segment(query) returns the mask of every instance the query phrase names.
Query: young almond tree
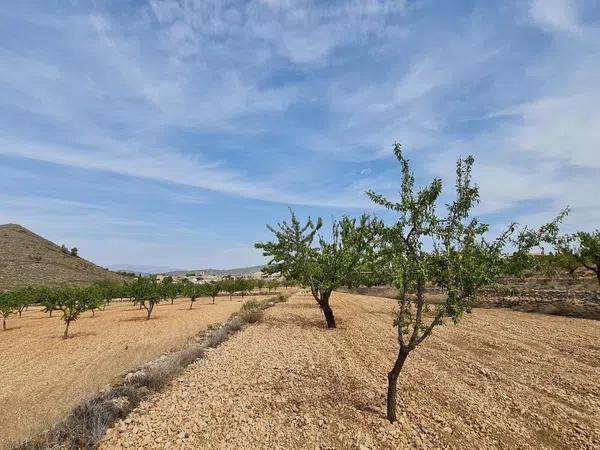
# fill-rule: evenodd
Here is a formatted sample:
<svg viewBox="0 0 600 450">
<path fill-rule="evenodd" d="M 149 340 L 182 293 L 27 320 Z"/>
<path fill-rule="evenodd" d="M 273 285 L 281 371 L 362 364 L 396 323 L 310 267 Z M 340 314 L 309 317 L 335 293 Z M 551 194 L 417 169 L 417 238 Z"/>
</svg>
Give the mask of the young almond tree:
<svg viewBox="0 0 600 450">
<path fill-rule="evenodd" d="M 189 309 L 191 310 L 193 307 L 193 305 L 197 299 L 197 298 L 202 296 L 203 294 L 203 285 L 199 285 L 191 283 L 190 283 L 185 286 L 184 291 L 184 295 L 190 298 L 190 305 Z"/>
<path fill-rule="evenodd" d="M 180 293 L 181 289 L 181 284 L 172 282 L 167 284 L 167 290 L 169 299 L 170 297 L 171 305 L 175 304 L 174 303 L 174 301 Z"/>
<path fill-rule="evenodd" d="M 243 299 L 245 295 L 246 295 L 253 290 L 254 286 L 254 284 L 252 280 L 243 278 L 239 278 L 237 279 L 236 280 L 237 290 L 241 295 Z"/>
<path fill-rule="evenodd" d="M 86 311 L 95 309 L 99 307 L 101 302 L 98 289 L 94 288 L 63 288 L 58 290 L 58 294 L 60 298 L 59 308 L 62 312 L 62 316 L 61 318 L 65 323 L 65 330 L 62 338 L 67 340 L 70 323 L 78 319 L 81 314 Z"/>
<path fill-rule="evenodd" d="M 36 290 L 31 287 L 27 287 L 16 290 L 13 294 L 16 304 L 16 309 L 20 319 L 22 316 L 22 312 L 27 309 L 30 305 L 34 303 L 36 298 Z"/>
<path fill-rule="evenodd" d="M 134 304 L 138 304 L 147 311 L 147 320 L 150 320 L 154 306 L 162 301 L 162 294 L 155 280 L 147 277 L 139 277 L 136 281 L 130 285 L 133 302 Z"/>
<path fill-rule="evenodd" d="M 410 169 L 408 160 L 404 158 L 399 144 L 395 145 L 394 152 L 401 166 L 402 182 L 399 202 L 393 202 L 369 190 L 368 196 L 377 204 L 395 213 L 398 217 L 396 223 L 381 228 L 381 242 L 379 252 L 381 258 L 380 271 L 399 291 L 399 307 L 394 322 L 396 328 L 399 348 L 396 360 L 388 376 L 387 417 L 390 422 L 396 421 L 396 394 L 398 377 L 409 354 L 420 344 L 431 335 L 434 327 L 443 324 L 445 319 L 450 319 L 456 324 L 465 312 L 469 312 L 473 300 L 479 288 L 492 284 L 503 272 L 523 270 L 533 261 L 528 252 L 544 239 L 550 240 L 556 236 L 558 222 L 562 217 L 536 231 L 524 229 L 513 240 L 516 224 L 512 225 L 495 240 L 488 241 L 484 238 L 490 227 L 471 217 L 471 211 L 479 199 L 479 190 L 471 181 L 472 156 L 458 161 L 456 171 L 456 198 L 447 204 L 443 213 L 438 213 L 438 202 L 443 189 L 441 179 L 434 179 L 430 185 L 415 191 L 414 176 Z M 432 310 L 426 302 L 425 293 L 426 284 L 444 289 L 447 299 Z M 508 255 L 504 249 L 509 244 L 515 251 Z"/>
<path fill-rule="evenodd" d="M 215 304 L 215 299 L 221 291 L 221 286 L 217 283 L 207 283 L 203 285 L 205 295 L 206 295 L 212 298 L 212 304 Z"/>
<path fill-rule="evenodd" d="M 37 290 L 37 302 L 43 306 L 43 312 L 48 313 L 51 318 L 53 311 L 60 310 L 60 303 L 62 299 L 61 294 L 60 296 L 61 290 L 59 289 L 53 289 L 44 287 Z"/>
<path fill-rule="evenodd" d="M 279 286 L 279 282 L 276 280 L 269 280 L 267 283 L 267 287 L 270 294 L 272 290 L 277 291 L 277 290 Z"/>
<path fill-rule="evenodd" d="M 5 331 L 7 328 L 6 322 L 7 318 L 17 310 L 17 302 L 13 292 L 0 292 L 0 315 L 3 319 L 3 330 Z"/>
<path fill-rule="evenodd" d="M 568 258 L 575 261 L 581 266 L 595 274 L 600 285 L 600 229 L 593 232 L 585 232 L 581 231 L 569 236 L 562 237 L 558 242 L 557 247 L 559 254 L 564 258 Z"/>
<path fill-rule="evenodd" d="M 330 304 L 330 296 L 334 289 L 341 287 L 354 287 L 367 282 L 368 274 L 372 272 L 370 265 L 373 258 L 369 258 L 375 236 L 374 231 L 379 225 L 379 221 L 364 214 L 359 220 L 346 217 L 333 223 L 330 242 L 319 234 L 323 222 L 319 217 L 315 223 L 310 217 L 303 226 L 292 211 L 290 224 L 285 221 L 279 223 L 277 228 L 268 226 L 269 230 L 274 233 L 276 240 L 264 243 L 256 243 L 255 247 L 263 250 L 263 255 L 272 258 L 263 271 L 268 274 L 276 274 L 310 287 L 312 294 L 322 311 L 328 328 L 336 328 L 335 316 Z M 316 237 L 319 246 L 312 245 Z"/>
<path fill-rule="evenodd" d="M 236 292 L 237 292 L 238 285 L 237 287 L 237 281 L 234 279 L 225 279 L 220 282 L 220 283 L 222 290 L 228 293 L 229 295 L 230 300 L 232 299 L 232 295 Z"/>
<path fill-rule="evenodd" d="M 266 282 L 266 280 L 262 278 L 258 278 L 260 279 L 257 279 L 255 285 L 256 283 L 256 288 L 257 288 L 260 293 L 265 286 Z"/>
</svg>

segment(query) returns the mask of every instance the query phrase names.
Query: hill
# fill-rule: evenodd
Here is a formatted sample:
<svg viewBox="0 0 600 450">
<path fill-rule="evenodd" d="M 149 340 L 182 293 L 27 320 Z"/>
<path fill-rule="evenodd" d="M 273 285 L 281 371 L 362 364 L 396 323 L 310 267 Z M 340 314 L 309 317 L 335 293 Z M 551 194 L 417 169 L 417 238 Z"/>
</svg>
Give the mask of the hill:
<svg viewBox="0 0 600 450">
<path fill-rule="evenodd" d="M 19 225 L 13 224 L 0 225 L 0 291 L 25 286 L 85 286 L 101 280 L 122 281 L 123 277 L 98 266 L 82 258 L 73 256 L 62 251 L 61 247 Z"/>
</svg>

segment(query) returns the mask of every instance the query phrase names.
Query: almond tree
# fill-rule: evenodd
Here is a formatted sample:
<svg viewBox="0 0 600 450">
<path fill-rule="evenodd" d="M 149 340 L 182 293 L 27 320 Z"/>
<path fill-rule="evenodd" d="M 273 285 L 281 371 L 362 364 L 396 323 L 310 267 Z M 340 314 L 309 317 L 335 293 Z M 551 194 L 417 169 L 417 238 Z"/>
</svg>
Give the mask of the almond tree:
<svg viewBox="0 0 600 450">
<path fill-rule="evenodd" d="M 192 283 L 188 283 L 184 288 L 184 295 L 186 295 L 190 300 L 190 305 L 189 309 L 191 310 L 195 301 L 196 301 L 198 297 L 202 296 L 203 292 L 202 285 L 197 285 Z"/>
<path fill-rule="evenodd" d="M 236 279 L 236 286 L 237 286 L 236 290 L 241 293 L 242 299 L 246 295 L 253 290 L 254 286 L 253 280 L 243 278 L 240 278 Z"/>
<path fill-rule="evenodd" d="M 365 214 L 358 219 L 346 217 L 333 222 L 330 241 L 319 233 L 323 223 L 321 217 L 315 222 L 309 217 L 306 223 L 302 225 L 292 211 L 290 224 L 285 221 L 278 223 L 277 227 L 266 226 L 276 236 L 274 241 L 255 244 L 255 247 L 263 250 L 263 255 L 272 258 L 262 271 L 268 274 L 276 274 L 310 287 L 312 294 L 322 311 L 328 328 L 336 328 L 336 322 L 330 303 L 330 296 L 334 289 L 341 287 L 352 287 L 368 283 L 371 260 L 371 255 L 375 236 L 374 231 L 381 222 Z"/>
<path fill-rule="evenodd" d="M 220 282 L 220 283 L 222 290 L 228 293 L 229 293 L 230 299 L 231 300 L 232 299 L 232 295 L 236 292 L 238 287 L 237 285 L 237 281 L 234 279 L 225 279 Z"/>
<path fill-rule="evenodd" d="M 67 339 L 70 323 L 78 319 L 81 314 L 86 311 L 95 309 L 99 307 L 101 302 L 98 289 L 92 288 L 61 288 L 57 290 L 60 299 L 59 308 L 62 312 L 62 319 L 65 323 L 65 329 L 63 339 Z"/>
<path fill-rule="evenodd" d="M 134 304 L 137 304 L 147 310 L 147 320 L 150 320 L 154 306 L 162 301 L 162 294 L 159 289 L 156 280 L 140 276 L 136 281 L 130 285 L 131 292 Z"/>
<path fill-rule="evenodd" d="M 98 294 L 100 298 L 100 308 L 104 311 L 113 299 L 126 297 L 127 293 L 127 286 L 123 284 L 106 281 L 100 281 L 94 285 L 98 291 Z"/>
<path fill-rule="evenodd" d="M 181 285 L 178 283 L 171 282 L 166 285 L 167 286 L 167 290 L 168 296 L 169 297 L 171 301 L 171 305 L 173 305 L 175 300 L 180 293 L 181 289 Z"/>
<path fill-rule="evenodd" d="M 36 298 L 36 290 L 31 287 L 27 287 L 16 290 L 12 293 L 15 299 L 16 306 L 16 310 L 20 319 L 22 316 L 22 312 L 27 309 L 30 305 L 34 303 Z"/>
<path fill-rule="evenodd" d="M 45 288 L 39 288 L 37 292 L 38 296 L 38 302 L 44 307 L 43 312 L 49 313 L 49 317 L 53 317 L 52 316 L 53 311 L 60 309 L 60 303 L 62 299 L 60 293 L 60 289 L 58 288 L 52 289 L 44 287 Z"/>
<path fill-rule="evenodd" d="M 215 299 L 221 291 L 221 286 L 217 283 L 207 283 L 203 285 L 205 294 L 210 297 L 212 298 L 212 304 L 215 304 Z"/>
<path fill-rule="evenodd" d="M 0 315 L 3 319 L 3 328 L 4 332 L 7 328 L 6 323 L 7 318 L 16 311 L 17 307 L 17 303 L 15 299 L 14 293 L 10 292 L 0 292 Z"/>
<path fill-rule="evenodd" d="M 393 202 L 371 191 L 367 193 L 373 202 L 395 213 L 398 217 L 396 222 L 380 229 L 381 236 L 379 270 L 399 291 L 399 309 L 394 321 L 399 347 L 396 360 L 388 376 L 387 417 L 390 422 L 396 421 L 396 394 L 398 377 L 409 354 L 432 334 L 434 327 L 442 325 L 447 318 L 457 324 L 464 313 L 469 311 L 478 289 L 494 282 L 502 273 L 523 270 L 534 262 L 528 251 L 545 240 L 551 242 L 556 236 L 558 225 L 566 211 L 553 222 L 537 230 L 523 229 L 515 235 L 517 224 L 513 224 L 496 239 L 489 241 L 484 238 L 490 227 L 471 216 L 472 209 L 479 200 L 479 189 L 471 182 L 472 157 L 458 160 L 456 170 L 456 198 L 447 204 L 443 213 L 438 213 L 438 203 L 442 190 L 442 181 L 436 178 L 428 185 L 416 191 L 414 176 L 409 167 L 409 161 L 403 157 L 400 145 L 396 144 L 394 152 L 401 166 L 402 182 L 399 202 Z M 446 295 L 446 300 L 432 309 L 426 302 L 425 288 L 428 284 L 442 289 Z M 505 250 L 507 245 L 516 250 L 511 254 Z"/>
<path fill-rule="evenodd" d="M 595 274 L 600 285 L 600 229 L 593 232 L 586 232 L 580 231 L 572 235 L 562 237 L 558 242 L 557 247 L 559 254 L 566 258 L 574 259 L 581 266 Z"/>
<path fill-rule="evenodd" d="M 269 280 L 267 283 L 267 287 L 270 294 L 272 290 L 277 290 L 279 286 L 279 282 L 276 280 Z"/>
</svg>

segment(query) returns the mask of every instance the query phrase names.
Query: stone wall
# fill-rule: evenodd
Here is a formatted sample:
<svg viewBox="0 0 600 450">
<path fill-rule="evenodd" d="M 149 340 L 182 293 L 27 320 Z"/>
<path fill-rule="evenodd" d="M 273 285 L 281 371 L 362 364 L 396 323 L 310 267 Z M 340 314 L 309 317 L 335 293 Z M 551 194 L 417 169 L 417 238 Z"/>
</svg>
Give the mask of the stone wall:
<svg viewBox="0 0 600 450">
<path fill-rule="evenodd" d="M 600 292 L 584 290 L 556 289 L 521 289 L 518 296 L 504 295 L 493 289 L 484 289 L 480 291 L 474 306 L 482 308 L 509 308 L 516 311 L 541 313 L 600 320 Z M 394 288 L 385 286 L 358 288 L 346 292 L 383 297 L 396 298 L 399 293 Z M 437 288 L 426 288 L 426 295 L 437 296 L 444 294 L 444 290 Z M 432 299 L 434 304 L 436 299 Z"/>
<path fill-rule="evenodd" d="M 573 290 L 553 290 L 531 289 L 521 292 L 519 296 L 512 296 L 502 295 L 490 290 L 485 290 L 478 295 L 475 307 L 486 308 L 509 308 L 517 311 L 542 313 L 600 320 L 600 293 L 596 292 Z"/>
</svg>

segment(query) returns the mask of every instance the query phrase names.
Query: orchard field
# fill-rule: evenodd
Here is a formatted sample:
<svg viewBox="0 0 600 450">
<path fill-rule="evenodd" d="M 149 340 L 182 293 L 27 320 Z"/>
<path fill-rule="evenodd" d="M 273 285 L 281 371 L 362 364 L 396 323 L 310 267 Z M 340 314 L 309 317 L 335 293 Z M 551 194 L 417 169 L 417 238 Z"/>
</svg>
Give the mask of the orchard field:
<svg viewBox="0 0 600 450">
<path fill-rule="evenodd" d="M 0 448 L 8 448 L 22 439 L 33 436 L 61 418 L 78 402 L 119 378 L 123 374 L 169 350 L 177 348 L 212 324 L 223 322 L 249 298 L 256 300 L 272 297 L 272 294 L 241 297 L 218 296 L 214 305 L 208 297 L 197 298 L 192 310 L 188 298 L 177 298 L 172 305 L 168 302 L 157 304 L 150 320 L 146 320 L 146 312 L 128 301 L 114 301 L 103 311 L 85 311 L 72 326 L 69 339 L 63 339 L 64 325 L 58 310 L 51 318 L 35 305 L 23 313 L 20 319 L 16 314 L 10 317 L 7 330 L 0 333 L 0 395 Z"/>
<path fill-rule="evenodd" d="M 495 309 L 474 309 L 458 327 L 451 324 L 439 328 L 434 335 L 411 355 L 398 381 L 398 421 L 392 424 L 386 418 L 386 375 L 397 351 L 396 335 L 390 324 L 398 304 L 395 300 L 334 292 L 330 300 L 338 322 L 337 330 L 327 330 L 318 306 L 309 294 L 298 294 L 268 310 L 262 321 L 238 334 L 204 358 L 189 366 L 176 382 L 141 405 L 125 421 L 115 424 L 100 448 L 106 450 L 129 448 L 197 448 L 408 449 L 600 449 L 600 328 L 597 321 Z"/>
</svg>

